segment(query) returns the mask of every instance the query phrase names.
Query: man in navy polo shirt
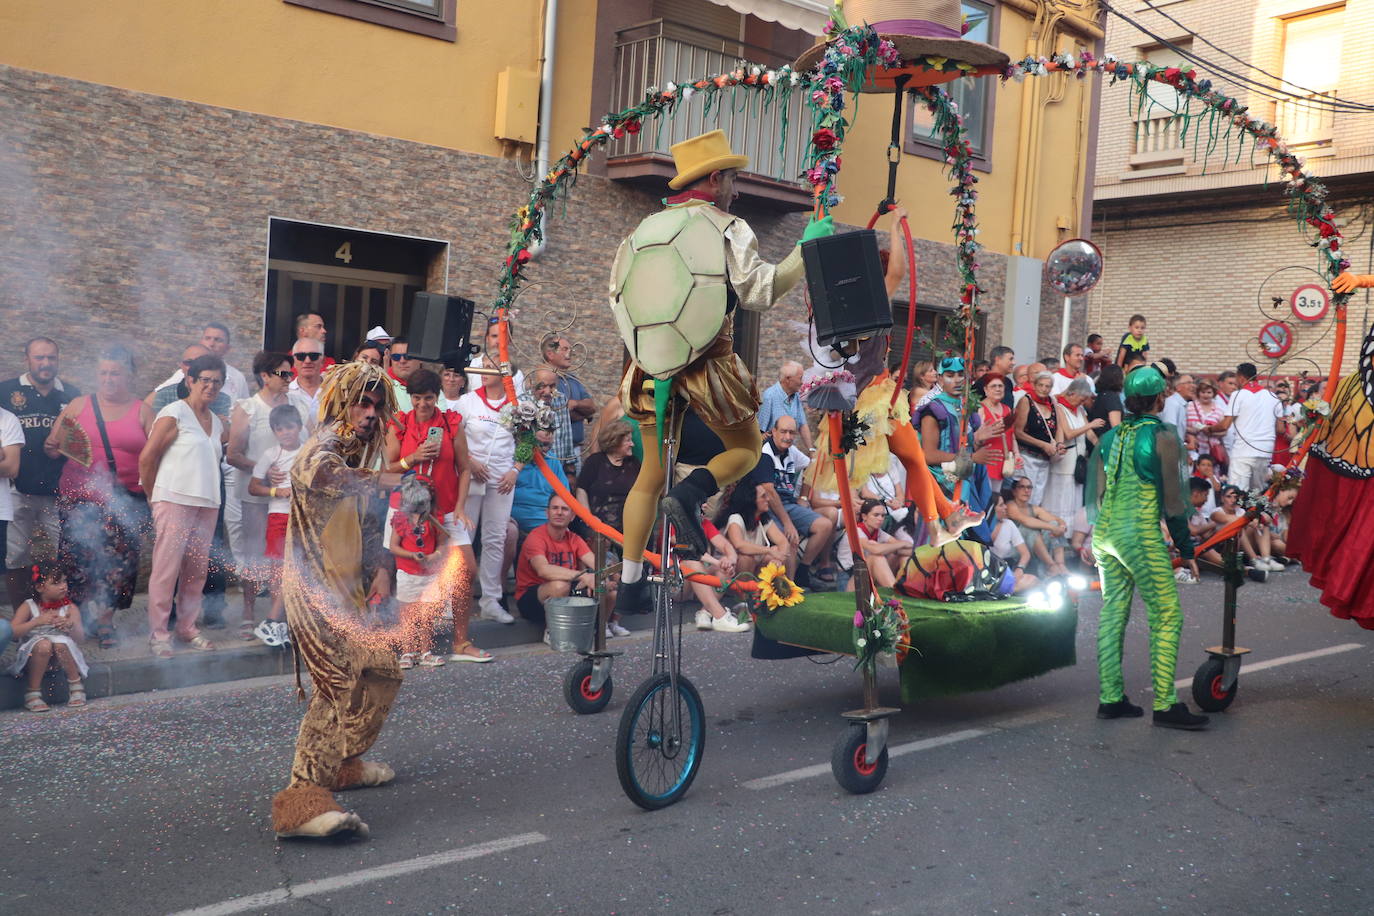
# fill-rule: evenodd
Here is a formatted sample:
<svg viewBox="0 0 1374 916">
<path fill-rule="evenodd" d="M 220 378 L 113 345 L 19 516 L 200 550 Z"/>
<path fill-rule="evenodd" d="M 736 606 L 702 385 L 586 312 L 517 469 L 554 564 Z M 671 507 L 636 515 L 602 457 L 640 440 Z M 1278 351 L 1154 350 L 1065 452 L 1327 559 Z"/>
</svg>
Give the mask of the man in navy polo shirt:
<svg viewBox="0 0 1374 916">
<path fill-rule="evenodd" d="M 8 528 L 6 567 L 9 599 L 15 609 L 29 597 L 29 568 L 33 562 L 33 549 L 36 533 L 41 529 L 54 553 L 60 540 L 60 518 L 56 503 L 58 484 L 66 457 L 48 458 L 43 447 L 55 421 L 65 406 L 81 393 L 75 386 L 63 383 L 59 377 L 59 348 L 54 340 L 41 336 L 30 339 L 24 347 L 28 371 L 18 377 L 0 383 L 0 405 L 18 418 L 25 436 L 18 476 L 14 480 L 14 517 Z"/>
</svg>

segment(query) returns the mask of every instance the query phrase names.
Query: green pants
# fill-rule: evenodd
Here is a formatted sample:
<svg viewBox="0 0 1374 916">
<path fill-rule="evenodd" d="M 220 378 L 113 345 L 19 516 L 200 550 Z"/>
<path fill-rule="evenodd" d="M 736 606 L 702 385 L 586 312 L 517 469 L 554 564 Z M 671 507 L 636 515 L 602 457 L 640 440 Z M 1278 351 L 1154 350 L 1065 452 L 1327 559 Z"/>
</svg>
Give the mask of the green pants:
<svg viewBox="0 0 1374 916">
<path fill-rule="evenodd" d="M 1170 556 L 1161 533 L 1159 499 L 1155 486 L 1141 481 L 1109 491 L 1093 531 L 1093 552 L 1099 569 L 1103 600 L 1098 635 L 1098 660 L 1101 703 L 1115 703 L 1124 697 L 1122 662 L 1125 632 L 1134 592 L 1138 587 L 1148 612 L 1150 654 L 1154 711 L 1166 710 L 1178 701 L 1174 684 L 1182 617 Z"/>
</svg>

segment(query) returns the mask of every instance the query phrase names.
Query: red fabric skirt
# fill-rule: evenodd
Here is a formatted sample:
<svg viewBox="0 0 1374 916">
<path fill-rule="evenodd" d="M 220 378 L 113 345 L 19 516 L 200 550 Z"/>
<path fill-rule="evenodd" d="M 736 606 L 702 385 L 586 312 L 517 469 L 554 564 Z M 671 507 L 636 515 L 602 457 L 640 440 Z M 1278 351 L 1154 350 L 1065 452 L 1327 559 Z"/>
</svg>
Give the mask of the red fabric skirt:
<svg viewBox="0 0 1374 916">
<path fill-rule="evenodd" d="M 1287 548 L 1288 555 L 1299 560 L 1310 575 L 1312 584 L 1321 591 L 1321 601 L 1335 617 L 1353 620 L 1363 628 L 1374 629 L 1374 588 L 1370 588 L 1370 571 L 1374 569 L 1374 479 L 1361 480 L 1339 475 L 1314 455 L 1307 463 L 1307 477 L 1294 504 Z"/>
</svg>

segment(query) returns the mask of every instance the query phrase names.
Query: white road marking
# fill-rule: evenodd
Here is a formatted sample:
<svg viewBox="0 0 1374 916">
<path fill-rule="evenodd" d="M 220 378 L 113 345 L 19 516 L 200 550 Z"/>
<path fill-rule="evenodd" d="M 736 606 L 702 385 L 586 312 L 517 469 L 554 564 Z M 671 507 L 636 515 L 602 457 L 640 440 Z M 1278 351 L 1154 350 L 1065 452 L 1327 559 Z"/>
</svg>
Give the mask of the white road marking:
<svg viewBox="0 0 1374 916">
<path fill-rule="evenodd" d="M 1269 659 L 1252 663 L 1247 660 L 1242 662 L 1241 674 L 1245 675 L 1275 667 L 1323 657 L 1363 648 L 1363 644 L 1347 643 L 1326 648 Z M 1192 677 L 1178 679 L 1175 683 L 1176 688 L 1190 686 L 1193 681 Z"/>
<path fill-rule="evenodd" d="M 470 846 L 304 883 L 290 888 L 280 888 L 176 913 L 172 916 L 225 916 L 272 906 L 289 901 L 332 892 L 370 882 L 392 878 L 547 841 L 549 837 L 537 832 L 529 832 Z"/>
</svg>

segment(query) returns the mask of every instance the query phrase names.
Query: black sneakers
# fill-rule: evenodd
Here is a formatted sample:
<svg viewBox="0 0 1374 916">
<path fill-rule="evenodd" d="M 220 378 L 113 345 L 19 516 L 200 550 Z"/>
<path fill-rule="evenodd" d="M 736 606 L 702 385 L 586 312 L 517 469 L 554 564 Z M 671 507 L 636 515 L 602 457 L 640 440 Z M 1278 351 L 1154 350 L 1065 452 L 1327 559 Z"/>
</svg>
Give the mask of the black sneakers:
<svg viewBox="0 0 1374 916">
<path fill-rule="evenodd" d="M 1208 716 L 1195 714 L 1191 712 L 1186 704 L 1182 702 L 1177 702 L 1167 710 L 1161 711 L 1157 710 L 1153 712 L 1153 725 L 1158 726 L 1186 730 L 1199 730 L 1205 728 L 1210 721 Z"/>
<path fill-rule="evenodd" d="M 698 559 L 709 550 L 709 542 L 700 521 L 700 512 L 702 504 L 720 489 L 710 471 L 698 467 L 681 482 L 668 490 L 660 505 L 664 514 L 674 527 L 678 538 L 688 547 L 688 559 Z"/>
<path fill-rule="evenodd" d="M 647 593 L 647 578 L 643 578 L 633 583 L 627 583 L 621 582 L 618 587 L 614 609 L 615 615 L 649 614 L 653 609 Z"/>
<path fill-rule="evenodd" d="M 1127 697 L 1123 695 L 1122 699 L 1112 703 L 1100 703 L 1097 712 L 1097 718 L 1102 719 L 1135 718 L 1143 716 L 1144 710 L 1139 706 L 1132 704 Z"/>
</svg>

